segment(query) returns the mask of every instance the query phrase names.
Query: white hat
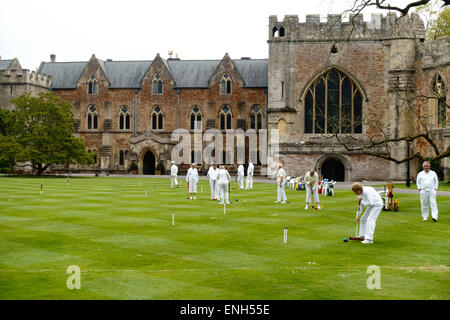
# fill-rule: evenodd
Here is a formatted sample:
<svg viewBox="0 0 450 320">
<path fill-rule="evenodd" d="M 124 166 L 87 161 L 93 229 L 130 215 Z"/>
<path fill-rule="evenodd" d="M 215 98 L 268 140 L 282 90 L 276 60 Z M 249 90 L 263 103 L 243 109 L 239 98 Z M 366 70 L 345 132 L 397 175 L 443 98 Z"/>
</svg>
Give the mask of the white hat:
<svg viewBox="0 0 450 320">
<path fill-rule="evenodd" d="M 171 163 L 174 164 L 175 163 L 172 159 Z"/>
</svg>

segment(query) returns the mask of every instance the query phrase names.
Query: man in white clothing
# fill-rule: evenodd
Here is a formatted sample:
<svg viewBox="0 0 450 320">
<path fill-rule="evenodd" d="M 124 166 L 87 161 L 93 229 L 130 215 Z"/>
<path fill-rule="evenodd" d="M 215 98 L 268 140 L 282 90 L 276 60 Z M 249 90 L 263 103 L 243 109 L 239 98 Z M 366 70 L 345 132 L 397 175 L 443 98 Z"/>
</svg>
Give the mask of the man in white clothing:
<svg viewBox="0 0 450 320">
<path fill-rule="evenodd" d="M 383 203 L 382 199 L 380 195 L 373 187 L 365 186 L 358 182 L 354 182 L 352 186 L 352 191 L 358 195 L 358 213 L 356 219 L 357 222 L 360 222 L 360 231 L 359 236 L 364 240 L 360 242 L 366 244 L 373 244 L 373 237 L 377 219 L 383 207 Z M 362 218 L 360 217 L 365 206 L 367 207 L 364 214 Z"/>
<path fill-rule="evenodd" d="M 230 204 L 229 197 L 229 186 L 231 182 L 231 178 L 228 172 L 225 168 L 225 167 L 220 165 L 217 182 L 218 180 L 219 193 L 219 197 L 220 201 L 219 204 L 224 204 L 224 201 L 226 204 Z"/>
<path fill-rule="evenodd" d="M 237 180 L 240 189 L 244 189 L 244 174 L 245 176 L 244 167 L 242 163 L 238 166 L 237 176 Z"/>
<path fill-rule="evenodd" d="M 438 216 L 438 210 L 436 200 L 436 193 L 439 183 L 438 178 L 435 172 L 430 169 L 430 163 L 426 161 L 422 165 L 424 170 L 420 172 L 417 176 L 417 187 L 419 191 L 420 195 L 421 206 L 423 221 L 427 221 L 429 214 L 429 205 L 431 208 L 431 214 L 433 222 L 437 222 Z"/>
<path fill-rule="evenodd" d="M 208 176 L 210 180 L 211 200 L 217 200 L 218 198 L 218 188 L 217 181 L 219 170 L 217 167 L 217 166 L 214 162 L 213 164 L 209 169 L 207 175 Z"/>
<path fill-rule="evenodd" d="M 247 176 L 246 185 L 246 189 L 252 189 L 253 184 L 253 180 L 254 166 L 252 162 L 250 160 L 249 163 L 247 170 Z"/>
<path fill-rule="evenodd" d="M 313 168 L 305 174 L 304 180 L 306 191 L 306 204 L 305 209 L 309 209 L 309 204 L 311 201 L 311 195 L 313 192 L 314 196 L 314 201 L 316 202 L 317 208 L 319 211 L 321 208 L 319 201 L 318 188 L 318 174 L 316 173 L 314 168 Z"/>
<path fill-rule="evenodd" d="M 285 192 L 286 177 L 286 173 L 281 163 L 279 164 L 279 168 L 276 178 L 277 176 L 277 199 L 276 203 L 280 203 L 281 199 L 283 204 L 287 203 L 287 198 Z"/>
<path fill-rule="evenodd" d="M 178 167 L 176 166 L 174 161 L 171 161 L 171 186 L 172 188 L 177 187 L 178 187 L 177 176 L 178 171 Z"/>
<path fill-rule="evenodd" d="M 190 195 L 190 199 L 196 199 L 197 188 L 197 184 L 199 179 L 198 174 L 195 163 L 192 163 L 191 166 L 188 171 L 186 177 L 186 181 L 188 185 L 188 191 Z"/>
</svg>

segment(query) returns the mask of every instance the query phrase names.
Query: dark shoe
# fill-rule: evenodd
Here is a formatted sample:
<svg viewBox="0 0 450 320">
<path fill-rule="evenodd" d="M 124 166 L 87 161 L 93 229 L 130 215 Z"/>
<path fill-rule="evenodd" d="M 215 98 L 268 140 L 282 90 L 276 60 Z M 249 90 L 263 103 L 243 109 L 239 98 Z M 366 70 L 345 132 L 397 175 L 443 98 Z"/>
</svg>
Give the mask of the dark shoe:
<svg viewBox="0 0 450 320">
<path fill-rule="evenodd" d="M 437 219 L 432 218 L 433 221 L 436 222 L 437 222 Z"/>
</svg>

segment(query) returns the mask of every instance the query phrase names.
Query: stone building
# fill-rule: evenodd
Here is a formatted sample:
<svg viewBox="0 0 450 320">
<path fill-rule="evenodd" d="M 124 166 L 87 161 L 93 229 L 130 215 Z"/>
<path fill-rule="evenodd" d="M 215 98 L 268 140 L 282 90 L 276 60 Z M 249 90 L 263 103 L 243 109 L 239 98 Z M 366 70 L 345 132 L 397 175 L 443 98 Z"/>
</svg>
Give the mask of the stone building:
<svg viewBox="0 0 450 320">
<path fill-rule="evenodd" d="M 172 151 L 176 143 L 171 140 L 171 133 L 179 127 L 192 132 L 200 127 L 202 133 L 214 127 L 224 133 L 229 129 L 269 129 L 269 143 L 271 130 L 278 132 L 280 157 L 289 175 L 302 175 L 312 167 L 316 167 L 321 177 L 337 180 L 404 180 L 407 174 L 407 163 L 398 164 L 346 148 L 338 139 L 353 137 L 360 141 L 382 136 L 392 139 L 422 132 L 425 124 L 441 151 L 450 144 L 449 112 L 445 105 L 450 77 L 449 38 L 426 42 L 423 22 L 416 13 L 399 19 L 393 14 L 383 15 L 373 14 L 369 23 L 364 20 L 362 15 L 352 16 L 346 23 L 337 15 L 328 15 L 327 21 L 321 21 L 319 15 L 306 15 L 306 22 L 300 22 L 297 15 L 289 15 L 279 22 L 276 16 L 270 16 L 268 33 L 269 59 L 231 59 L 227 54 L 220 60 L 182 60 L 178 58 L 163 59 L 159 54 L 152 60 L 132 61 L 105 61 L 92 56 L 88 62 L 57 62 L 53 54 L 50 62 L 42 62 L 39 68 L 39 76 L 32 73 L 29 77 L 47 83 L 51 80 L 51 90 L 72 104 L 77 123 L 76 135 L 83 138 L 88 150 L 94 154 L 98 164 L 90 166 L 72 166 L 71 171 L 90 171 L 125 172 L 133 160 L 138 164 L 139 173 L 152 174 L 159 161 L 168 169 Z M 392 151 L 394 156 L 401 158 L 418 151 L 431 154 L 432 150 L 428 144 L 419 140 L 409 145 L 402 142 Z M 206 168 L 201 152 L 192 149 L 189 162 L 198 162 L 204 174 Z M 2 61 L 2 69 L 19 69 L 17 60 L 8 64 Z M 442 161 L 447 178 L 450 173 L 450 161 L 448 157 Z M 410 161 L 411 175 L 415 177 L 418 162 Z M 4 85 L 2 70 L 2 105 L 9 87 Z M 376 148 L 372 152 L 387 154 L 386 149 Z M 235 162 L 227 167 L 234 172 L 237 166 Z M 185 163 L 180 169 L 183 173 L 188 168 Z M 257 166 L 256 173 L 261 172 L 262 166 Z M 251 156 L 246 150 L 245 161 Z M 47 74 L 50 78 L 43 78 L 40 74 Z M 441 99 L 435 99 L 438 92 Z"/>
<path fill-rule="evenodd" d="M 431 44 L 424 43 L 425 33 L 423 22 L 416 13 L 399 19 L 393 14 L 384 15 L 373 14 L 370 22 L 365 22 L 362 16 L 351 16 L 348 22 L 341 21 L 340 15 L 328 15 L 326 22 L 321 22 L 319 15 L 306 15 L 306 22 L 300 23 L 297 15 L 289 15 L 279 22 L 276 16 L 269 17 L 268 115 L 268 129 L 279 129 L 281 160 L 290 174 L 302 174 L 312 167 L 316 167 L 322 177 L 338 180 L 370 180 L 405 179 L 407 163 L 399 164 L 351 150 L 347 150 L 336 138 L 352 136 L 360 140 L 365 140 L 382 135 L 392 139 L 417 133 L 421 128 L 415 112 L 421 116 L 435 136 L 441 148 L 449 145 L 448 110 L 435 100 L 420 97 L 434 97 L 438 85 L 444 95 L 450 79 L 449 68 L 449 42 L 446 38 Z M 391 151 L 399 158 L 406 156 L 408 151 L 406 143 Z M 411 154 L 426 145 L 416 142 L 410 146 Z M 411 161 L 411 175 L 416 176 L 417 162 Z M 450 169 L 448 158 L 443 161 L 447 177 Z M 380 148 L 373 151 L 384 154 L 386 150 Z"/>
<path fill-rule="evenodd" d="M 153 60 L 139 61 L 124 61 L 100 60 L 93 55 L 88 62 L 42 62 L 38 72 L 53 76 L 51 90 L 73 105 L 74 114 L 77 121 L 76 135 L 83 138 L 89 152 L 96 153 L 97 164 L 92 166 L 72 166 L 71 171 L 91 171 L 126 172 L 131 161 L 135 161 L 141 174 L 154 174 L 156 165 L 159 161 L 169 170 L 172 149 L 177 144 L 171 140 L 172 132 L 180 127 L 192 132 L 200 125 L 203 132 L 210 128 L 216 128 L 225 133 L 226 129 L 258 129 L 265 128 L 267 91 L 267 60 L 256 60 L 248 58 L 233 60 L 226 53 L 222 60 L 182 60 L 178 58 L 162 59 L 159 54 Z M 179 168 L 181 172 L 186 171 L 190 162 L 198 162 L 203 172 L 206 166 L 197 151 L 192 150 L 190 160 Z M 228 166 L 233 170 L 235 165 Z"/>
<path fill-rule="evenodd" d="M 36 95 L 41 92 L 46 92 L 50 91 L 51 77 L 46 75 L 27 70 L 22 68 L 17 58 L 11 59 L 6 59 L 2 60 L 0 56 L 0 108 L 3 109 L 13 110 L 14 106 L 11 102 L 12 99 L 21 95 L 27 92 Z"/>
</svg>

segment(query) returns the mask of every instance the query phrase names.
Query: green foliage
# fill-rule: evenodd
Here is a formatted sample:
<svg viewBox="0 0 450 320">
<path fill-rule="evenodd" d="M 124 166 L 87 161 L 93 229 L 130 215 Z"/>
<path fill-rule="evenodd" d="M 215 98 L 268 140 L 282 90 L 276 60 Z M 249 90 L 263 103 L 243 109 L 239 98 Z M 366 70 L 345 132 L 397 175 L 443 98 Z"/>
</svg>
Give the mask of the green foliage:
<svg viewBox="0 0 450 320">
<path fill-rule="evenodd" d="M 429 39 L 435 40 L 443 37 L 450 36 L 450 9 L 449 7 L 445 7 L 439 14 L 437 18 L 437 19 L 431 21 L 426 36 Z"/>
<path fill-rule="evenodd" d="M 161 172 L 161 174 L 164 174 L 165 172 L 165 168 L 162 162 L 160 161 L 159 161 L 156 167 L 156 170 Z"/>
<path fill-rule="evenodd" d="M 430 169 L 434 171 L 437 175 L 440 182 L 441 181 L 444 179 L 444 170 L 442 166 L 441 165 L 439 160 L 436 160 L 430 161 L 430 158 L 425 158 L 426 161 L 430 162 Z M 420 163 L 418 167 L 418 173 L 423 170 L 422 163 Z"/>
<path fill-rule="evenodd" d="M 439 0 L 435 0 L 427 3 L 427 4 L 417 7 L 417 12 L 425 16 L 425 19 L 428 20 L 428 25 L 426 33 L 426 40 L 435 40 L 443 37 L 450 36 L 450 9 L 448 6 L 442 7 Z"/>
<path fill-rule="evenodd" d="M 40 93 L 38 97 L 32 97 L 28 93 L 11 100 L 16 106 L 16 110 L 14 113 L 14 119 L 9 127 L 10 135 L 17 143 L 20 147 L 16 157 L 16 161 L 32 161 L 34 170 L 40 175 L 48 166 L 54 163 L 62 163 L 69 164 L 77 162 L 81 164 L 89 164 L 93 163 L 92 156 L 86 152 L 86 148 L 82 140 L 73 135 L 75 122 L 70 104 L 51 93 Z"/>
<path fill-rule="evenodd" d="M 138 167 L 135 161 L 132 161 L 129 167 L 129 171 L 137 171 L 138 169 Z"/>
<path fill-rule="evenodd" d="M 11 137 L 14 118 L 14 113 L 8 110 L 0 109 L 0 173 L 6 173 L 10 172 L 15 163 L 15 159 L 19 151 L 19 146 L 12 136 Z"/>
</svg>

